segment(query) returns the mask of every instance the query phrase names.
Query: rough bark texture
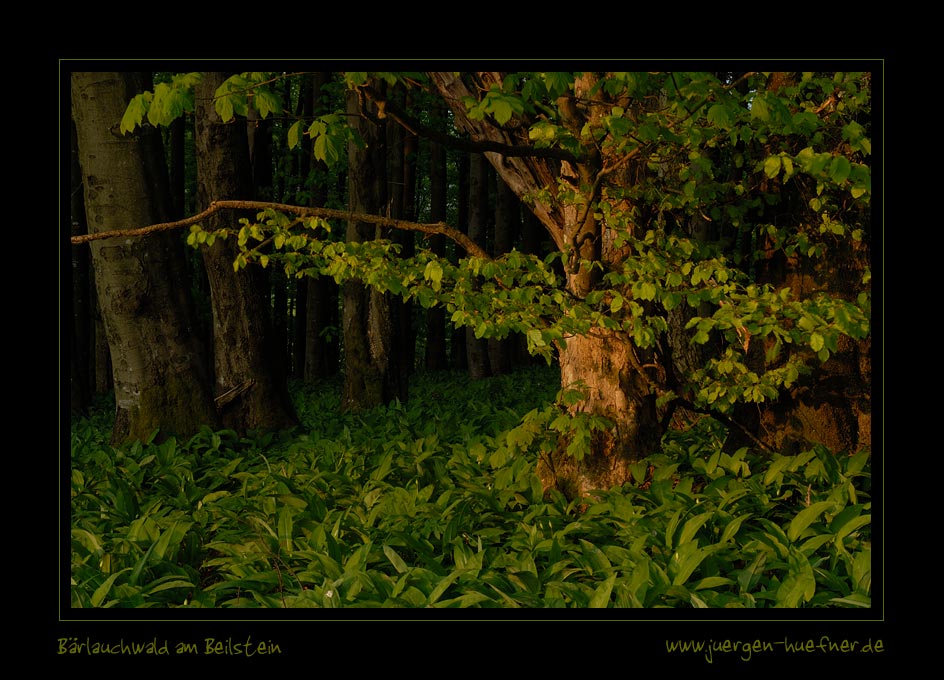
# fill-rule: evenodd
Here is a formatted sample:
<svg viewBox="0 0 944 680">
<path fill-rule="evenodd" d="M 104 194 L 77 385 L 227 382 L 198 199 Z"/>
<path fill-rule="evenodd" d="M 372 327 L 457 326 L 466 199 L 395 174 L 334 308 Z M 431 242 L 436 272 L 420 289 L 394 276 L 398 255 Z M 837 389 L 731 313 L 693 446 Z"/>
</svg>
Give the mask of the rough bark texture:
<svg viewBox="0 0 944 680">
<path fill-rule="evenodd" d="M 651 380 L 637 368 L 646 362 L 625 336 L 607 333 L 594 333 L 584 337 L 570 338 L 559 353 L 563 387 L 579 378 L 589 389 L 588 399 L 572 407 L 612 418 L 616 427 L 596 437 L 590 454 L 578 462 L 564 452 L 566 441 L 552 458 L 542 461 L 538 469 L 546 488 L 557 488 L 572 497 L 630 482 L 629 463 L 647 456 L 658 445 L 661 434 L 651 390 Z M 554 193 L 561 178 L 582 194 L 590 192 L 604 165 L 594 147 L 588 147 L 583 162 L 576 164 L 563 160 L 503 156 L 492 151 L 484 154 L 498 174 L 543 225 L 557 248 L 570 254 L 567 275 L 568 287 L 575 296 L 584 297 L 594 286 L 600 273 L 576 266 L 579 258 L 615 265 L 622 255 L 611 248 L 605 225 L 597 221 L 591 213 L 565 201 L 535 199 L 538 192 L 547 189 Z M 458 126 L 476 139 L 512 145 L 526 141 L 527 130 L 500 127 L 488 121 L 471 121 L 465 114 L 464 98 L 475 94 L 456 73 L 430 73 L 432 80 L 454 112 Z M 564 121 L 578 137 L 586 122 L 608 110 L 614 104 L 604 102 L 600 93 L 584 98 L 592 86 L 595 74 L 586 74 L 576 86 L 576 96 L 558 102 L 564 112 Z M 477 88 L 483 91 L 502 81 L 501 73 L 481 72 L 471 75 Z M 612 173 L 610 181 L 622 181 L 621 173 Z"/>
<path fill-rule="evenodd" d="M 90 376 L 94 367 L 91 350 L 92 330 L 92 312 L 89 297 L 91 291 L 89 253 L 88 248 L 78 247 L 71 250 L 70 264 L 72 284 L 72 293 L 69 319 L 70 325 L 70 342 L 71 410 L 72 414 L 86 414 L 92 391 Z M 72 188 L 70 204 L 71 223 L 70 236 L 86 233 L 85 210 L 81 192 L 82 181 L 75 135 L 74 125 L 72 125 L 70 138 L 71 142 L 71 184 Z"/>
<path fill-rule="evenodd" d="M 193 332 L 193 318 L 186 305 L 185 293 L 174 289 L 184 269 L 183 252 L 178 235 L 165 234 L 152 237 L 92 242 L 91 251 L 101 309 L 111 351 L 116 404 L 113 440 L 145 439 L 158 427 L 163 435 L 193 435 L 203 424 L 215 425 L 217 421 L 204 360 Z M 147 85 L 140 73 L 72 73 L 72 102 L 84 187 L 87 219 L 90 233 L 166 221 L 167 178 L 159 136 L 151 129 L 141 129 L 133 135 L 121 135 L 118 126 L 129 100 Z"/>
<path fill-rule="evenodd" d="M 215 393 L 224 427 L 241 432 L 254 429 L 280 429 L 292 426 L 297 422 L 288 394 L 282 348 L 275 345 L 269 316 L 267 281 L 261 270 L 253 267 L 236 273 L 232 268 L 238 251 L 233 239 L 217 240 L 203 251 L 212 300 Z M 252 187 L 246 127 L 239 125 L 224 125 L 216 112 L 213 99 L 215 91 L 229 74 L 212 72 L 205 74 L 195 93 L 195 132 L 198 184 L 198 210 L 206 209 L 211 201 L 245 198 L 251 195 Z M 206 229 L 237 228 L 240 215 L 235 213 L 218 213 L 207 219 Z"/>
<path fill-rule="evenodd" d="M 631 480 L 630 465 L 655 449 L 659 444 L 661 432 L 656 416 L 654 396 L 650 395 L 645 379 L 637 369 L 633 358 L 635 350 L 623 334 L 600 331 L 589 335 L 570 338 L 565 349 L 560 352 L 561 382 L 564 387 L 579 385 L 586 390 L 587 396 L 574 410 L 605 416 L 615 425 L 610 431 L 595 433 L 590 455 L 579 461 L 564 451 L 566 442 L 562 442 L 557 452 L 551 458 L 542 458 L 537 469 L 545 488 L 556 488 L 571 498 L 584 497 L 596 490 L 607 489 Z"/>
<path fill-rule="evenodd" d="M 835 452 L 855 452 L 862 448 L 871 446 L 871 342 L 869 337 L 858 342 L 842 335 L 838 343 L 838 350 L 810 376 L 802 377 L 796 386 L 762 411 L 758 420 L 758 436 L 775 449 L 787 453 L 800 451 L 814 444 L 821 444 Z M 868 250 L 863 246 L 848 243 L 844 248 L 834 252 L 817 267 L 799 267 L 796 262 L 776 256 L 762 277 L 782 287 L 789 287 L 795 296 L 801 299 L 822 291 L 850 299 L 856 295 L 863 271 L 869 264 Z M 764 361 L 764 346 L 759 344 L 752 354 L 753 361 L 762 366 Z M 819 362 L 812 358 L 811 363 L 815 365 Z"/>
<path fill-rule="evenodd" d="M 406 380 L 400 373 L 393 344 L 393 322 L 388 297 L 357 282 L 349 281 L 343 285 L 342 329 L 344 340 L 344 384 L 342 394 L 342 409 L 356 411 L 387 403 L 395 398 L 406 399 Z M 349 93 L 346 102 L 348 112 L 352 117 L 354 127 L 366 144 L 366 148 L 349 145 L 349 200 L 353 213 L 380 214 L 384 205 L 385 165 L 381 128 L 364 117 L 357 96 Z M 353 221 L 348 223 L 347 236 L 348 241 L 363 241 L 376 238 L 377 226 Z"/>
<path fill-rule="evenodd" d="M 799 451 L 819 443 L 836 452 L 854 452 L 871 445 L 871 338 L 856 341 L 842 335 L 835 353 L 810 376 L 803 377 L 795 387 L 762 410 L 757 419 L 757 435 L 777 450 L 788 453 Z M 781 288 L 788 287 L 796 298 L 804 299 L 821 292 L 849 300 L 853 300 L 861 289 L 862 276 L 870 266 L 871 255 L 867 240 L 860 242 L 846 240 L 831 244 L 825 258 L 817 260 L 789 258 L 780 249 L 769 249 L 758 271 L 758 280 Z M 779 197 L 779 202 L 765 208 L 762 223 L 780 224 L 784 215 L 798 220 L 797 229 L 803 229 L 803 215 L 811 225 L 817 223 L 817 215 L 806 215 L 807 201 L 801 194 L 800 180 L 784 184 L 775 182 L 767 188 L 770 193 Z M 767 89 L 773 92 L 796 82 L 798 73 L 773 72 L 768 79 Z M 764 348 L 759 343 L 750 356 L 757 366 L 764 367 Z M 867 213 L 859 220 L 866 225 L 871 223 Z"/>
</svg>

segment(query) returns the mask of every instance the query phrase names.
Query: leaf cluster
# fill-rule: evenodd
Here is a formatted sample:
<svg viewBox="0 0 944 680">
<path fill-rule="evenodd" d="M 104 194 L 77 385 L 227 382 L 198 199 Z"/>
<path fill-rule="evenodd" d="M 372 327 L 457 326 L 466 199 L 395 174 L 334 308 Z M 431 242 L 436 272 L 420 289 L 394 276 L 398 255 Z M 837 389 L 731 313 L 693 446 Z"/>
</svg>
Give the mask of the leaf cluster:
<svg viewBox="0 0 944 680">
<path fill-rule="evenodd" d="M 206 430 L 187 441 L 154 439 L 118 449 L 105 444 L 108 431 L 89 421 L 75 421 L 72 433 L 71 604 L 76 607 L 365 608 L 672 608 L 869 607 L 871 594 L 871 511 L 869 453 L 844 458 L 820 449 L 762 460 L 745 451 L 723 452 L 724 431 L 710 418 L 665 438 L 663 453 L 638 464 L 632 483 L 577 503 L 543 491 L 532 470 L 543 440 L 556 435 L 556 424 L 533 416 L 551 405 L 558 375 L 551 369 L 537 369 L 470 385 L 446 373 L 421 380 L 414 400 L 360 414 L 338 415 L 339 390 L 329 384 L 296 389 L 294 395 L 305 425 L 291 434 L 244 437 Z"/>
</svg>

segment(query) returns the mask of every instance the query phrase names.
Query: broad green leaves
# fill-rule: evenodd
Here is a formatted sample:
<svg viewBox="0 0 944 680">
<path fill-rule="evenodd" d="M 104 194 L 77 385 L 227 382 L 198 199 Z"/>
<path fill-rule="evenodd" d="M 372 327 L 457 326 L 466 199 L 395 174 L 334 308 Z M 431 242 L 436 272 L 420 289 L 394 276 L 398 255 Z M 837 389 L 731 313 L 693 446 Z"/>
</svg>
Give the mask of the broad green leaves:
<svg viewBox="0 0 944 680">
<path fill-rule="evenodd" d="M 242 438 L 233 431 L 203 432 L 192 439 L 114 449 L 107 444 L 108 429 L 77 420 L 72 435 L 72 504 L 72 605 L 78 607 L 409 607 L 564 607 L 568 608 L 649 607 L 869 607 L 871 594 L 871 520 L 869 452 L 845 457 L 819 448 L 796 455 L 758 458 L 746 450 L 724 453 L 717 423 L 707 420 L 663 440 L 664 452 L 638 464 L 638 483 L 598 493 L 585 506 L 543 491 L 532 470 L 543 438 L 570 428 L 541 418 L 560 376 L 547 368 L 472 384 L 441 376 L 417 382 L 414 401 L 358 414 L 338 415 L 339 391 L 325 384 L 294 394 L 305 427 L 289 438 Z M 137 510 L 129 516 L 114 509 L 116 484 L 134 496 Z M 565 402 L 581 393 L 576 385 L 559 396 Z M 525 381 L 535 389 L 530 400 L 520 386 Z"/>
<path fill-rule="evenodd" d="M 194 110 L 193 88 L 203 77 L 198 73 L 187 73 L 173 76 L 170 82 L 158 83 L 153 91 L 139 94 L 132 98 L 121 120 L 120 129 L 122 133 L 130 133 L 145 120 L 153 126 L 166 126 L 179 117 Z"/>
</svg>

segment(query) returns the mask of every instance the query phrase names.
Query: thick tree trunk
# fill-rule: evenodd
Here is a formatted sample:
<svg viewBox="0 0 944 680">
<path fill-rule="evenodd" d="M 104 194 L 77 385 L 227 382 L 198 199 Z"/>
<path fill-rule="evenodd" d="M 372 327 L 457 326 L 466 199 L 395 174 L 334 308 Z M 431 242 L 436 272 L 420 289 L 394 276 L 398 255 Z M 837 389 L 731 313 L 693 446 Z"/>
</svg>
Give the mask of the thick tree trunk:
<svg viewBox="0 0 944 680">
<path fill-rule="evenodd" d="M 174 288 L 184 267 L 182 245 L 177 235 L 163 234 L 130 239 L 94 241 L 90 244 L 97 287 L 112 357 L 116 407 L 113 441 L 145 439 L 158 427 L 163 435 L 191 435 L 203 425 L 217 423 L 206 366 L 193 332 L 192 315 L 188 312 L 182 292 Z M 72 101 L 84 186 L 88 225 L 91 233 L 166 221 L 167 180 L 160 137 L 147 127 L 132 135 L 123 135 L 117 130 L 128 102 L 148 85 L 142 73 L 72 73 Z"/>
<path fill-rule="evenodd" d="M 757 420 L 757 436 L 773 449 L 787 453 L 794 453 L 820 443 L 835 452 L 854 452 L 871 445 L 871 338 L 858 341 L 841 335 L 837 350 L 812 376 L 802 376 L 796 385 L 773 402 L 765 405 Z M 787 287 L 797 298 L 802 299 L 823 291 L 852 301 L 859 290 L 858 283 L 871 262 L 867 246 L 852 242 L 838 246 L 816 267 L 801 268 L 793 261 L 776 254 L 760 278 L 781 288 Z M 763 370 L 776 367 L 765 363 L 765 346 L 757 342 L 749 356 L 756 369 Z M 809 348 L 786 348 L 777 361 L 783 362 L 790 351 L 812 353 Z"/>
<path fill-rule="evenodd" d="M 256 267 L 235 273 L 232 266 L 238 252 L 233 239 L 220 240 L 202 250 L 212 298 L 215 391 L 223 426 L 241 432 L 254 429 L 283 429 L 297 423 L 287 389 L 282 347 L 275 345 L 269 317 L 266 276 Z M 215 109 L 213 98 L 216 90 L 229 75 L 212 71 L 205 74 L 195 93 L 196 106 L 195 131 L 198 183 L 198 210 L 204 210 L 214 200 L 238 199 L 250 195 L 252 190 L 248 143 L 245 126 L 223 125 Z M 210 217 L 204 226 L 209 229 L 238 226 L 238 215 L 218 214 Z"/>
<path fill-rule="evenodd" d="M 559 353 L 563 387 L 581 379 L 588 389 L 587 398 L 571 409 L 605 416 L 615 424 L 609 431 L 596 433 L 589 454 L 578 461 L 566 453 L 566 441 L 552 457 L 541 461 L 538 469 L 546 487 L 560 489 L 571 498 L 630 481 L 629 464 L 654 452 L 661 436 L 650 379 L 638 368 L 648 362 L 645 357 L 639 357 L 625 334 L 596 331 L 586 336 L 569 338 Z M 572 201 L 553 199 L 553 192 L 563 180 L 576 194 L 586 196 L 601 175 L 603 162 L 596 147 L 587 145 L 584 163 L 574 164 L 560 160 L 505 156 L 490 151 L 484 154 L 499 175 L 540 221 L 555 245 L 569 257 L 567 276 L 570 293 L 580 299 L 593 289 L 601 273 L 577 266 L 581 259 L 613 267 L 619 260 L 619 252 L 609 252 L 606 227 Z M 473 121 L 466 116 L 465 99 L 475 94 L 464 81 L 449 71 L 428 74 L 455 114 L 457 125 L 475 139 L 513 146 L 528 141 L 514 135 L 527 135 L 526 129 L 504 128 L 486 120 Z M 602 93 L 593 91 L 594 73 L 585 73 L 577 81 L 574 97 L 560 100 L 564 123 L 579 140 L 584 126 L 591 118 L 606 115 L 612 108 L 603 101 Z M 502 74 L 493 72 L 471 73 L 475 89 L 486 90 L 502 81 Z M 549 191 L 550 199 L 534 198 Z"/>
<path fill-rule="evenodd" d="M 92 312 L 89 297 L 91 289 L 90 280 L 89 251 L 85 248 L 80 247 L 71 249 L 71 268 L 72 290 L 70 322 L 71 347 L 70 358 L 71 392 L 71 410 L 73 414 L 86 414 L 88 408 L 92 391 L 90 372 L 92 365 L 91 339 L 92 339 L 91 322 Z M 74 236 L 87 233 L 84 204 L 82 200 L 82 180 L 74 127 L 74 123 L 71 127 L 71 194 L 70 209 L 71 223 L 70 234 Z"/>
<path fill-rule="evenodd" d="M 593 433 L 590 454 L 579 461 L 566 452 L 567 441 L 563 441 L 553 455 L 540 461 L 538 471 L 545 488 L 556 488 L 570 498 L 583 497 L 597 490 L 604 490 L 632 481 L 629 465 L 657 451 L 662 433 L 655 407 L 655 400 L 645 379 L 637 368 L 633 347 L 624 334 L 599 330 L 588 335 L 570 338 L 559 353 L 562 387 L 586 390 L 586 398 L 572 408 L 573 413 L 582 412 L 603 416 L 613 423 L 612 429 Z"/>
</svg>

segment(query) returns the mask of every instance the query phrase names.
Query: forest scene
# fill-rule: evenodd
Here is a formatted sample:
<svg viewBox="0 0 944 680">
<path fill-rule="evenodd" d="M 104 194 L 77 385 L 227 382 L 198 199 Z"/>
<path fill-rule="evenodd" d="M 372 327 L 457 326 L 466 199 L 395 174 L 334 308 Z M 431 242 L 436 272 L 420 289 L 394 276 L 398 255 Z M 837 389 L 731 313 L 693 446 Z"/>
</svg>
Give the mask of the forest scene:
<svg viewBox="0 0 944 680">
<path fill-rule="evenodd" d="M 873 63 L 860 71 L 682 71 L 578 72 L 62 71 L 70 173 L 60 343 L 69 374 L 69 455 L 62 456 L 68 603 L 71 609 L 816 609 L 842 614 L 873 610 L 873 511 L 882 449 L 872 430 L 873 242 L 883 234 L 872 222 Z"/>
</svg>

